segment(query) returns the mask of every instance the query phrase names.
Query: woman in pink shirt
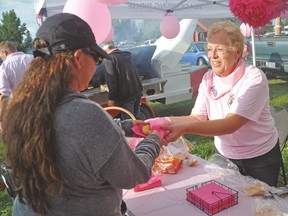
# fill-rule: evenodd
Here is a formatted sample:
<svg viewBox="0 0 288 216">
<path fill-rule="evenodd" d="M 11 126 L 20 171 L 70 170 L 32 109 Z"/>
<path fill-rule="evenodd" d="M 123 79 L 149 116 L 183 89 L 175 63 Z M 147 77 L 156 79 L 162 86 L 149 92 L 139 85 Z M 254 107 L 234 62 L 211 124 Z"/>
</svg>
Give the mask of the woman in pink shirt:
<svg viewBox="0 0 288 216">
<path fill-rule="evenodd" d="M 229 159 L 236 164 L 243 175 L 248 175 L 265 182 L 272 186 L 276 186 L 277 184 L 281 161 L 281 155 L 278 143 L 278 136 L 273 117 L 271 116 L 269 104 L 269 86 L 265 75 L 261 70 L 250 65 L 246 65 L 242 57 L 244 42 L 244 38 L 240 31 L 239 26 L 229 21 L 215 23 L 209 28 L 208 35 L 207 55 L 211 64 L 212 70 L 206 73 L 203 77 L 199 90 L 198 96 L 190 116 L 178 117 L 171 117 L 169 123 L 163 128 L 171 131 L 166 137 L 167 142 L 173 141 L 183 134 L 189 133 L 207 136 L 214 136 L 216 152 Z"/>
</svg>

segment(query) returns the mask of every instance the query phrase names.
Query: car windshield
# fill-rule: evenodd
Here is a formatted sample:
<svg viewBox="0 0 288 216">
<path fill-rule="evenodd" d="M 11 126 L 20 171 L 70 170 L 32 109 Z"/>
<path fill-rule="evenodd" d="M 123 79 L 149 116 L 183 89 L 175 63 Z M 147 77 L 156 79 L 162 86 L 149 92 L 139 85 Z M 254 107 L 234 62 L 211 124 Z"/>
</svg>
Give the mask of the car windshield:
<svg viewBox="0 0 288 216">
<path fill-rule="evenodd" d="M 207 43 L 195 43 L 195 47 L 196 45 L 200 52 L 201 51 L 206 51 L 207 45 Z"/>
</svg>

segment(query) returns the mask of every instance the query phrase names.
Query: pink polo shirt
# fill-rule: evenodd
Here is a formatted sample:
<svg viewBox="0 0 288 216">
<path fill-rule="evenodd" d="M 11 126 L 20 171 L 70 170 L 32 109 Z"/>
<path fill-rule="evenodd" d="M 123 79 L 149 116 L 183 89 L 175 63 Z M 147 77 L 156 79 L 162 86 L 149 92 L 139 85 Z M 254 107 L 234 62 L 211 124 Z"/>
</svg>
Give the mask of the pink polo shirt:
<svg viewBox="0 0 288 216">
<path fill-rule="evenodd" d="M 250 120 L 234 133 L 220 136 L 215 136 L 215 146 L 220 153 L 226 157 L 233 159 L 244 159 L 256 157 L 264 154 L 271 150 L 277 142 L 278 136 L 273 117 L 271 116 L 269 104 L 269 88 L 266 76 L 261 70 L 250 65 L 246 65 L 242 58 L 235 69 L 229 76 L 222 78 L 214 74 L 213 71 L 208 71 L 203 77 L 201 84 L 199 88 L 199 93 L 195 105 L 192 110 L 192 114 L 201 115 L 206 115 L 210 120 L 223 118 L 229 113 L 235 113 Z"/>
</svg>

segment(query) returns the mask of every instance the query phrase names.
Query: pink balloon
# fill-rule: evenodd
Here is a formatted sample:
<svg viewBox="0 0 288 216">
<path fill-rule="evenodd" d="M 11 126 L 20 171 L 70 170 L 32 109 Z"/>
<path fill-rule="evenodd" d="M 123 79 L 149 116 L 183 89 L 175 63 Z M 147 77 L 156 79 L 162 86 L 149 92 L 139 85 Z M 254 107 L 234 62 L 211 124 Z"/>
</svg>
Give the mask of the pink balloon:
<svg viewBox="0 0 288 216">
<path fill-rule="evenodd" d="M 106 42 L 112 41 L 112 40 L 114 36 L 114 29 L 112 25 L 111 26 L 110 32 L 107 37 L 103 42 L 105 43 Z"/>
<path fill-rule="evenodd" d="M 240 26 L 240 30 L 244 37 L 250 37 L 251 35 L 251 28 L 248 24 L 242 23 Z"/>
<path fill-rule="evenodd" d="M 106 4 L 112 4 L 110 5 L 117 4 L 121 4 L 126 2 L 129 0 L 96 0 L 96 1 Z"/>
<path fill-rule="evenodd" d="M 180 30 L 180 25 L 176 17 L 170 14 L 165 14 L 162 19 L 160 25 L 160 31 L 165 38 L 170 39 L 175 38 L 178 34 Z"/>
<path fill-rule="evenodd" d="M 96 40 L 98 44 L 102 43 L 107 37 L 109 35 L 111 27 L 111 16 L 108 8 L 106 4 L 99 3 L 94 0 L 68 0 L 65 5 L 63 11 L 65 13 L 70 13 L 78 16 L 88 23 L 90 26 L 95 36 Z"/>
</svg>

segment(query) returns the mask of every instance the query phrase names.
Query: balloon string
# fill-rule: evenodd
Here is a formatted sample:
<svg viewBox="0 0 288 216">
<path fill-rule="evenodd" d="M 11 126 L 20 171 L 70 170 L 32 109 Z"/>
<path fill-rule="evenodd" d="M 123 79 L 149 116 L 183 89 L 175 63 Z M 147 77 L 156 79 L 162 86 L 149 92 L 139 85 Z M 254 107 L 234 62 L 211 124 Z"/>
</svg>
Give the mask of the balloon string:
<svg viewBox="0 0 288 216">
<path fill-rule="evenodd" d="M 259 29 L 257 27 L 255 30 L 259 41 L 261 41 L 260 32 L 259 34 Z"/>
</svg>

